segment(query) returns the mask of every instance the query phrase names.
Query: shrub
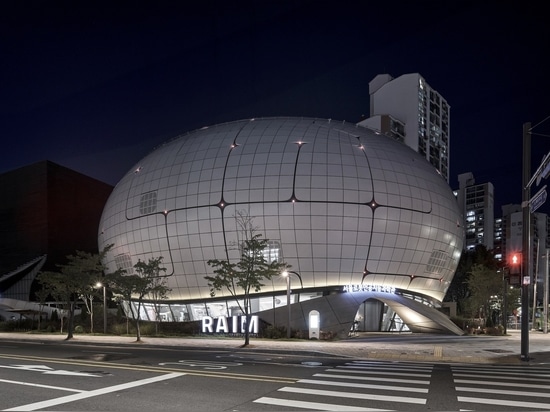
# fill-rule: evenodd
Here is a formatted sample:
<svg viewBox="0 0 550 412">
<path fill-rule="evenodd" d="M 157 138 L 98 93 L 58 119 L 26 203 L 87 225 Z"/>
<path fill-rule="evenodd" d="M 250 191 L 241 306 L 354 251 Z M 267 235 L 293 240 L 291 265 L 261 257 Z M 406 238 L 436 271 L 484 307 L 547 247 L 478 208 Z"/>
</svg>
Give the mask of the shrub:
<svg viewBox="0 0 550 412">
<path fill-rule="evenodd" d="M 283 326 L 278 326 L 268 325 L 262 332 L 262 337 L 264 337 L 270 339 L 278 339 L 286 337 L 286 328 Z"/>
<path fill-rule="evenodd" d="M 114 335 L 125 335 L 134 333 L 135 329 L 132 324 L 128 325 L 127 325 L 125 321 L 124 323 L 118 323 L 110 325 L 110 329 Z"/>
<path fill-rule="evenodd" d="M 500 336 L 503 335 L 503 329 L 500 325 L 496 327 L 488 327 L 484 329 L 486 335 Z"/>
<path fill-rule="evenodd" d="M 142 336 L 154 336 L 156 333 L 155 324 L 151 322 L 140 322 L 140 331 Z"/>
</svg>

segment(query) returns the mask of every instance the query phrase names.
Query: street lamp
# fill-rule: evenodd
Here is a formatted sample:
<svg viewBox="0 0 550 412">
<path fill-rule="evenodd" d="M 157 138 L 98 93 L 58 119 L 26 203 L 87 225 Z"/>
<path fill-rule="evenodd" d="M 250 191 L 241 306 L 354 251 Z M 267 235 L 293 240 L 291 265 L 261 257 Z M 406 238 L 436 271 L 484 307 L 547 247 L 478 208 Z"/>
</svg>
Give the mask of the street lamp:
<svg viewBox="0 0 550 412">
<path fill-rule="evenodd" d="M 507 275 L 506 271 L 506 267 L 503 267 L 502 269 L 503 291 L 503 295 L 501 309 L 503 329 L 504 336 L 505 335 L 507 334 L 507 324 L 508 320 L 507 311 L 507 290 L 509 278 Z"/>
<path fill-rule="evenodd" d="M 303 288 L 303 284 L 301 276 L 296 272 L 292 271 L 287 271 L 285 270 L 282 274 L 282 276 L 286 279 L 287 293 L 287 299 L 288 317 L 287 338 L 291 338 L 291 314 L 290 293 L 291 287 L 290 274 L 294 274 L 299 277 L 300 282 L 302 290 Z"/>
<path fill-rule="evenodd" d="M 100 282 L 97 282 L 96 287 L 100 288 L 101 286 L 103 289 L 103 316 L 104 330 L 104 334 L 107 334 L 107 317 L 106 298 L 106 286 Z"/>
<path fill-rule="evenodd" d="M 287 333 L 287 338 L 291 338 L 290 322 L 291 324 L 291 316 L 290 295 L 290 275 L 288 271 L 283 271 L 282 276 L 286 279 L 287 293 L 287 308 L 288 312 Z"/>
</svg>

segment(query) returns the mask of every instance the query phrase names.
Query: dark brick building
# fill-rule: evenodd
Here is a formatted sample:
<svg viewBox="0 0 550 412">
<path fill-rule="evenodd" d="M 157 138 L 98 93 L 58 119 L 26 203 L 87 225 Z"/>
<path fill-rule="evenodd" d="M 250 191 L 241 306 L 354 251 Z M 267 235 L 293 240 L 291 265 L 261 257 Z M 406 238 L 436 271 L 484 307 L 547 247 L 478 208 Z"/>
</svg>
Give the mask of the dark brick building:
<svg viewBox="0 0 550 412">
<path fill-rule="evenodd" d="M 30 284 L 35 275 L 30 275 L 30 271 L 45 270 L 57 270 L 57 264 L 65 263 L 65 256 L 74 254 L 76 250 L 80 250 L 94 253 L 98 251 L 97 237 L 100 218 L 105 204 L 113 188 L 112 186 L 49 161 L 42 161 L 0 175 L 0 187 L 2 195 L 0 199 L 0 296 L 26 300 L 35 300 L 31 295 Z"/>
</svg>

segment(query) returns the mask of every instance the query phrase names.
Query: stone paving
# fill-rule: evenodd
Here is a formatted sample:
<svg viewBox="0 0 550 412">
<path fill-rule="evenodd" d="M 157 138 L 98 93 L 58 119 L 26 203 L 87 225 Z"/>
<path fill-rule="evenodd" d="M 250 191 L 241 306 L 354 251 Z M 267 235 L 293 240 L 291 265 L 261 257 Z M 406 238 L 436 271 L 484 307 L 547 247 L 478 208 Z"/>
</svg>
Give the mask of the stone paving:
<svg viewBox="0 0 550 412">
<path fill-rule="evenodd" d="M 466 363 L 486 363 L 537 365 L 550 364 L 550 334 L 530 330 L 528 342 L 528 360 L 521 360 L 521 332 L 510 330 L 506 336 L 469 335 L 465 336 L 395 334 L 360 334 L 356 337 L 338 341 L 298 340 L 272 340 L 251 338 L 249 347 L 242 348 L 244 338 L 224 338 L 190 337 L 184 338 L 142 337 L 142 342 L 136 342 L 135 337 L 74 334 L 74 339 L 67 341 L 65 335 L 55 334 L 9 333 L 0 333 L 0 342 L 9 341 L 32 340 L 38 342 L 53 342 L 57 341 L 61 344 L 72 344 L 81 343 L 106 345 L 111 344 L 146 345 L 214 349 L 218 348 L 262 352 L 305 352 L 365 359 Z"/>
</svg>

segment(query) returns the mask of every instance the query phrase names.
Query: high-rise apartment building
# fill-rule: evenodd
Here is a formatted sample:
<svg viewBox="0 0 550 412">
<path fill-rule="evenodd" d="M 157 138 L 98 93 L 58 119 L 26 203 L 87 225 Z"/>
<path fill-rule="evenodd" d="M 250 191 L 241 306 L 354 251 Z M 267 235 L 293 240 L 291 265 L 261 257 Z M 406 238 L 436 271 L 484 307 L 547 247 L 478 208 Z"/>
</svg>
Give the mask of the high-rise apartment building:
<svg viewBox="0 0 550 412">
<path fill-rule="evenodd" d="M 445 99 L 436 91 L 429 86 L 421 75 L 417 73 L 410 73 L 394 78 L 388 74 L 377 75 L 369 84 L 370 104 L 370 117 L 358 123 L 358 124 L 401 141 L 425 157 L 440 173 L 449 183 L 450 115 L 450 107 Z"/>
<path fill-rule="evenodd" d="M 546 273 L 546 269 L 547 261 L 546 257 L 547 251 L 550 247 L 550 220 L 548 215 L 544 213 L 532 213 L 530 221 L 531 225 L 530 230 L 530 259 L 531 263 L 529 276 L 533 275 L 534 285 L 542 286 Z M 520 204 L 510 204 L 502 206 L 502 219 L 505 232 L 504 241 L 502 249 L 503 261 L 508 262 L 508 256 L 518 252 L 523 253 L 522 249 L 523 243 L 523 212 Z M 536 291 L 538 301 L 542 300 L 541 294 L 543 289 L 540 286 Z"/>
<path fill-rule="evenodd" d="M 494 215 L 494 188 L 493 184 L 489 182 L 480 184 L 476 184 L 473 174 L 469 172 L 458 175 L 459 189 L 455 191 L 459 207 L 462 212 L 464 220 L 465 235 L 464 250 L 473 250 L 478 245 L 484 245 L 489 250 L 494 249 L 495 222 Z"/>
</svg>

